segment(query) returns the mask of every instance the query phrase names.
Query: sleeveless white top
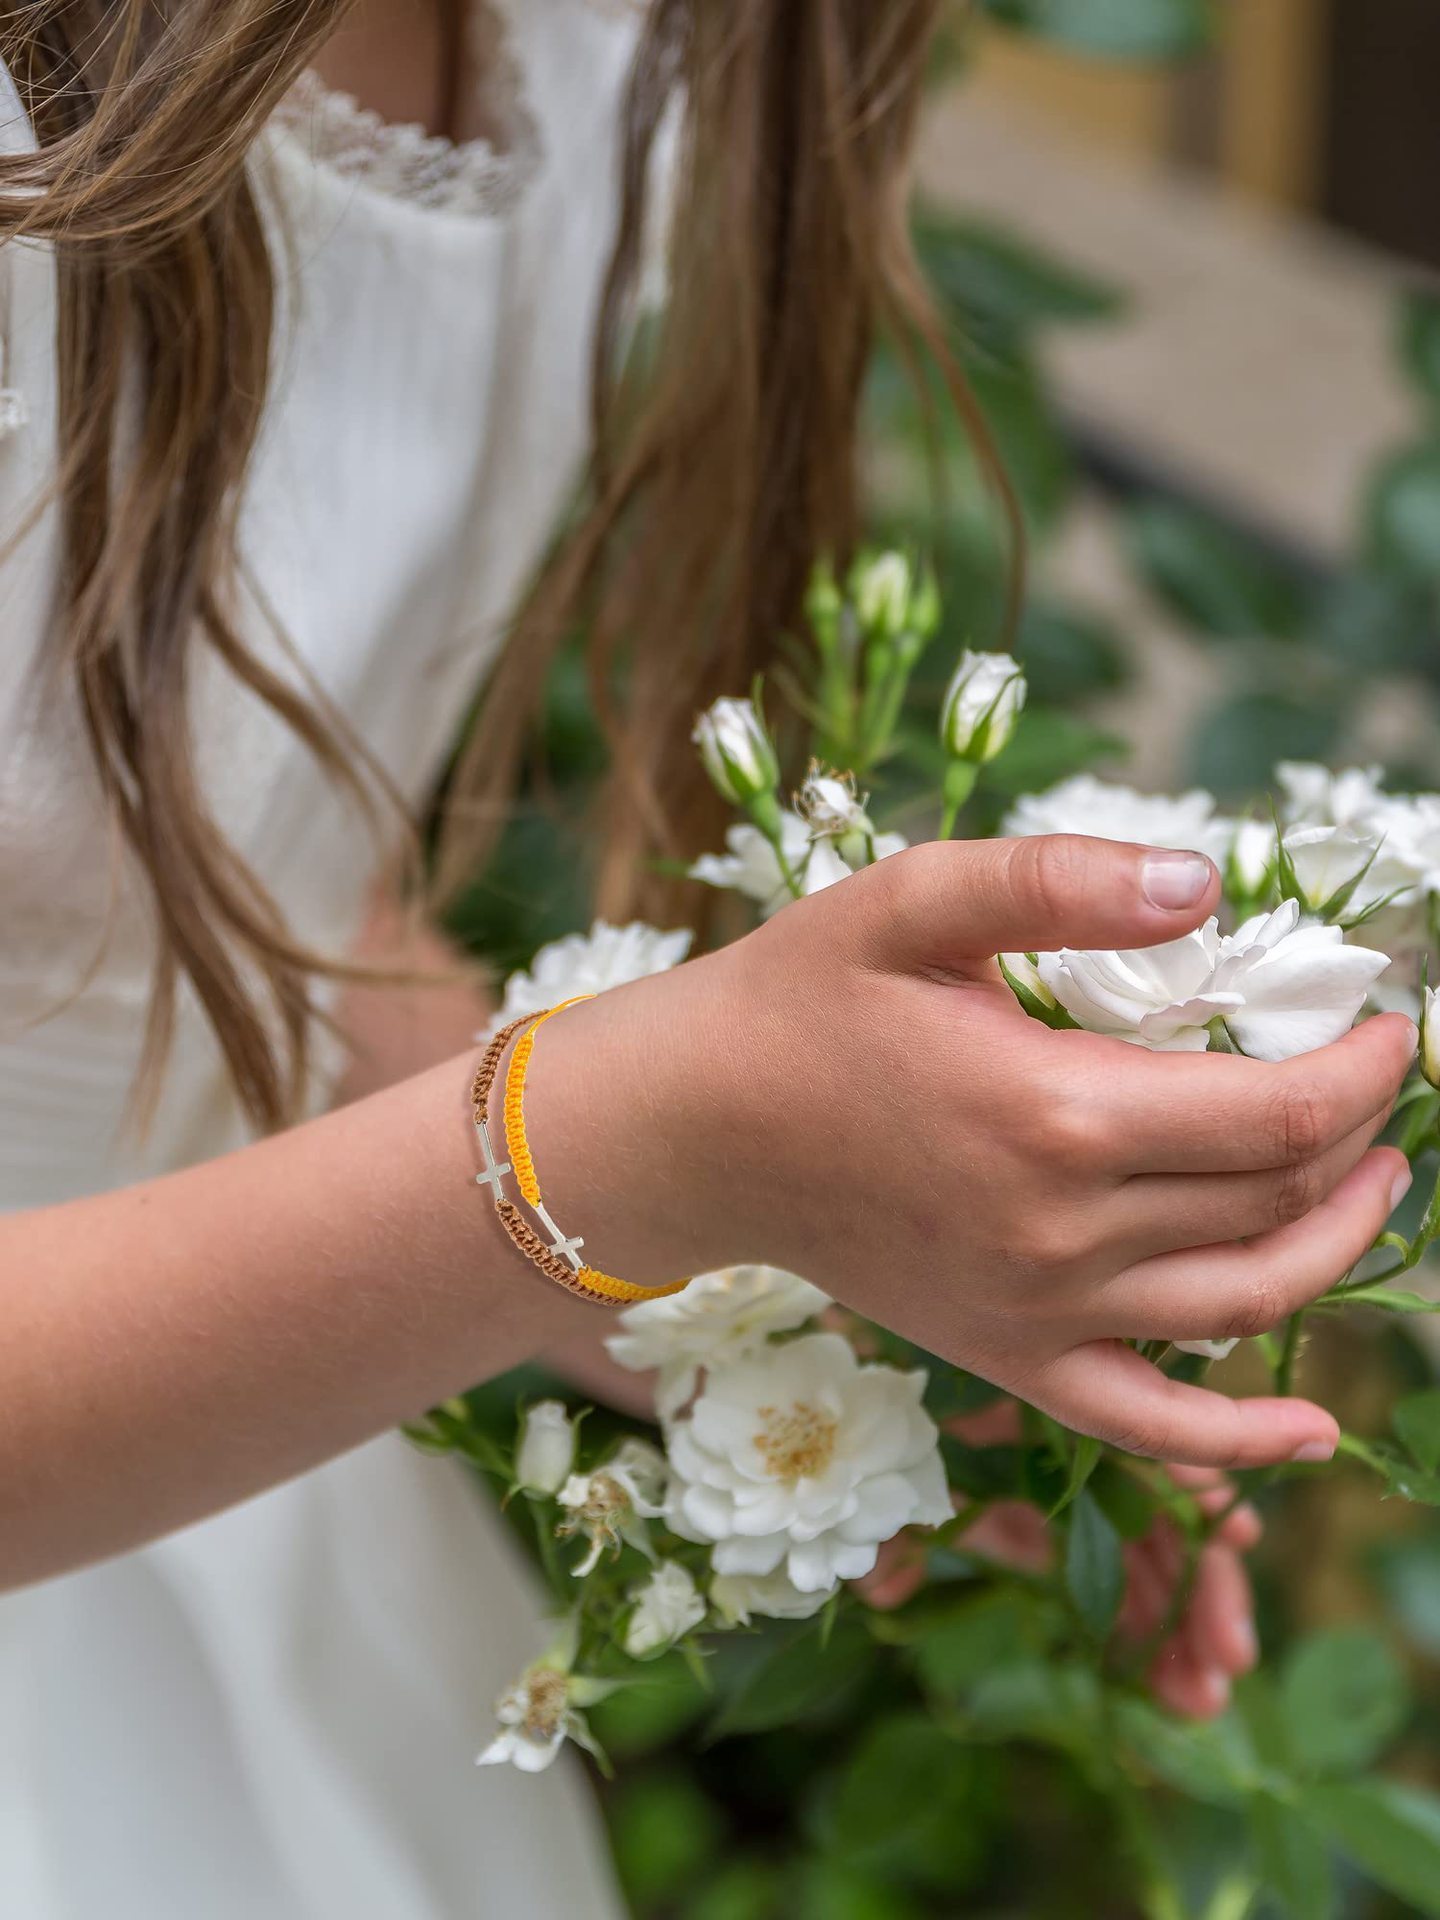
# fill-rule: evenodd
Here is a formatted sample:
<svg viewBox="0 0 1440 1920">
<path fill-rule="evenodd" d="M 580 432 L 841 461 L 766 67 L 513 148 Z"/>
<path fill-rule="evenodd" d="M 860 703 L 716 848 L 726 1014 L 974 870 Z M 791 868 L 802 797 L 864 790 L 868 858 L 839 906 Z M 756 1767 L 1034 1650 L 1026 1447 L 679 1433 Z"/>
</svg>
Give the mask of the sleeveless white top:
<svg viewBox="0 0 1440 1920">
<path fill-rule="evenodd" d="M 151 1548 L 0 1600 L 0 1914 L 20 1920 L 551 1920 L 603 1920 L 617 1909 L 588 1794 L 566 1766 L 538 1778 L 473 1767 L 498 1692 L 543 1645 L 547 1630 L 497 1517 L 461 1472 L 388 1438 Z M 281 298 L 274 381 L 241 521 L 254 644 L 288 676 L 301 674 L 259 611 L 267 604 L 297 654 L 413 803 L 431 788 L 518 591 L 536 562 L 582 451 L 588 337 L 613 223 L 618 103 L 634 35 L 624 19 L 581 0 L 507 0 L 512 89 L 503 152 L 391 130 L 309 81 L 285 105 L 254 158 L 275 226 Z M 125 875 L 112 902 L 112 854 L 70 689 L 36 671 L 56 560 L 54 516 L 43 517 L 0 573 L 0 1209 L 62 1201 L 227 1151 L 247 1136 L 213 1040 L 187 998 L 155 1124 L 138 1142 L 124 1130 L 148 987 L 152 937 L 141 891 Z M 376 862 L 366 829 L 287 731 L 208 661 L 196 687 L 195 721 L 216 815 L 307 942 L 342 952 L 358 932 Z M 0 252 L 0 539 L 17 527 L 55 463 L 54 277 L 49 250 L 26 243 Z M 0 147 L 28 144 L 30 132 L 0 68 Z"/>
</svg>

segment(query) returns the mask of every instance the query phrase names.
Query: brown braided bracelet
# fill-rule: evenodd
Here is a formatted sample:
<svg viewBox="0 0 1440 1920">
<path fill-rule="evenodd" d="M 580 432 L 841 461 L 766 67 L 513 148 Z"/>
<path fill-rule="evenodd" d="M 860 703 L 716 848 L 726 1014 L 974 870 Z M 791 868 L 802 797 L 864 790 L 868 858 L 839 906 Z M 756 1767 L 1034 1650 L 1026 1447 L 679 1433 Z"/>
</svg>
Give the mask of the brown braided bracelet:
<svg viewBox="0 0 1440 1920">
<path fill-rule="evenodd" d="M 509 1162 L 497 1161 L 490 1138 L 488 1112 L 490 1095 L 507 1045 L 513 1038 L 545 1016 L 539 1010 L 512 1021 L 493 1036 L 485 1048 L 471 1085 L 472 1115 L 485 1164 L 475 1181 L 492 1189 L 496 1214 L 511 1241 L 545 1276 L 575 1296 L 596 1305 L 612 1307 L 673 1293 L 677 1287 L 646 1289 L 604 1275 L 605 1286 L 592 1285 L 586 1277 L 590 1269 L 579 1272 L 547 1246 L 517 1206 L 503 1195 L 502 1175 L 513 1170 Z"/>
</svg>

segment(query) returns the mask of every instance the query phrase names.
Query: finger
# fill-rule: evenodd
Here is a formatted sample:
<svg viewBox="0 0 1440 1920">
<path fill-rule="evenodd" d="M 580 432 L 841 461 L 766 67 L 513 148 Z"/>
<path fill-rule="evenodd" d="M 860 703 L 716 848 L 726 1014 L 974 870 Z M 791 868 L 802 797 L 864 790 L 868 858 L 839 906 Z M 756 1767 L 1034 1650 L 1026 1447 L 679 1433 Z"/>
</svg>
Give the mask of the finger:
<svg viewBox="0 0 1440 1920">
<path fill-rule="evenodd" d="M 1097 1304 L 1107 1332 L 1125 1337 L 1184 1341 L 1252 1337 L 1275 1327 L 1324 1292 L 1370 1248 L 1411 1179 L 1407 1161 L 1397 1150 L 1382 1148 L 1369 1151 L 1332 1192 L 1300 1220 L 1243 1243 L 1236 1241 L 1159 1255 L 1130 1268 L 1105 1287 Z"/>
<path fill-rule="evenodd" d="M 880 1546 L 876 1565 L 870 1573 L 855 1583 L 856 1590 L 864 1602 L 879 1612 L 893 1610 L 905 1604 L 924 1583 L 925 1569 L 924 1546 L 912 1535 L 901 1533 Z"/>
<path fill-rule="evenodd" d="M 943 967 L 985 959 L 1001 951 L 1141 947 L 1172 940 L 1201 924 L 1217 907 L 1220 877 L 1206 856 L 1070 835 L 1007 840 L 926 843 L 880 862 L 858 874 L 837 914 L 861 907 L 877 961 L 890 967 Z"/>
<path fill-rule="evenodd" d="M 1151 1669 L 1149 1684 L 1157 1699 L 1177 1714 L 1196 1720 L 1210 1720 L 1223 1713 L 1230 1700 L 1230 1682 L 1224 1671 L 1198 1663 L 1186 1640 L 1178 1636 L 1162 1650 Z"/>
<path fill-rule="evenodd" d="M 1265 1236 L 1300 1222 L 1329 1197 L 1362 1161 L 1385 1120 L 1379 1115 L 1316 1160 L 1281 1169 L 1236 1174 L 1142 1175 L 1130 1181 L 1106 1205 L 1104 1216 L 1106 1245 L 1113 1251 L 1131 1252 L 1133 1260 Z M 1386 1184 L 1376 1174 L 1376 1193 L 1384 1200 L 1398 1175 L 1398 1167 Z"/>
<path fill-rule="evenodd" d="M 1378 1115 L 1388 1113 L 1415 1052 L 1418 1030 L 1401 1014 L 1372 1017 L 1333 1044 L 1275 1066 L 1236 1055 L 1159 1053 L 1076 1033 L 1055 1034 L 1056 1045 L 1069 1045 L 1096 1133 L 1119 1172 L 1138 1173 L 1245 1171 L 1287 1166 L 1314 1159 Z"/>
<path fill-rule="evenodd" d="M 1294 1460 L 1316 1461 L 1332 1457 L 1338 1442 L 1338 1425 L 1328 1411 L 1293 1397 L 1236 1399 L 1169 1378 L 1119 1341 L 1097 1341 L 1073 1349 L 1050 1361 L 1018 1388 L 1035 1405 L 1071 1428 L 1146 1457 L 1228 1469 L 1269 1465 Z"/>
<path fill-rule="evenodd" d="M 1170 1592 L 1156 1559 L 1152 1534 L 1137 1542 L 1129 1543 L 1122 1549 L 1126 1572 L 1126 1590 L 1116 1628 L 1125 1636 L 1141 1643 L 1157 1632 L 1165 1620 L 1170 1600 Z"/>
<path fill-rule="evenodd" d="M 1002 1398 L 975 1412 L 953 1416 L 943 1422 L 944 1430 L 974 1448 L 987 1448 L 1016 1443 L 1022 1435 L 1019 1410 L 1014 1401 L 1008 1398 Z"/>
<path fill-rule="evenodd" d="M 1020 1571 L 1041 1572 L 1049 1566 L 1052 1556 L 1052 1546 L 1044 1517 L 1038 1509 L 1026 1503 L 1006 1501 L 991 1507 L 966 1529 L 961 1539 L 962 1550 L 968 1549 Z"/>
<path fill-rule="evenodd" d="M 1194 1587 L 1183 1625 L 1183 1635 L 1198 1666 L 1218 1669 L 1232 1678 L 1250 1670 L 1258 1659 L 1258 1644 L 1253 1621 L 1253 1602 L 1248 1578 L 1237 1554 L 1229 1548 L 1212 1542 L 1200 1554 Z"/>
</svg>

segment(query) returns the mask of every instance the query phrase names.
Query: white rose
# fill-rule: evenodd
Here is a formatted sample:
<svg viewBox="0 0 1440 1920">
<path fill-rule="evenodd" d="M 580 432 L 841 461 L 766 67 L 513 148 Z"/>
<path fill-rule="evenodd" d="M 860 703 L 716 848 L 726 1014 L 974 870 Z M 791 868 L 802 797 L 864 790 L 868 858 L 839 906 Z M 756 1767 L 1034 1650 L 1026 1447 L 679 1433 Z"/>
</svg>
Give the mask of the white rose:
<svg viewBox="0 0 1440 1920">
<path fill-rule="evenodd" d="M 927 572 L 918 576 L 908 555 L 894 550 L 860 557 L 852 568 L 848 585 L 858 621 L 868 635 L 893 641 L 906 632 L 928 636 L 938 624 L 939 600 L 934 578 Z"/>
<path fill-rule="evenodd" d="M 692 1397 L 698 1368 L 724 1365 L 753 1353 L 774 1333 L 793 1331 L 829 1306 L 829 1297 L 806 1281 L 774 1268 L 743 1266 L 696 1277 L 682 1293 L 638 1303 L 620 1314 L 621 1332 L 606 1339 L 607 1352 L 620 1366 L 635 1371 L 660 1370 L 661 1382 L 657 1400 L 662 1413 L 672 1412 Z"/>
<path fill-rule="evenodd" d="M 1217 815 L 1214 796 L 1198 788 L 1176 797 L 1145 795 L 1123 784 L 1106 782 L 1090 774 L 1078 774 L 1039 795 L 1021 797 L 1003 821 L 1001 831 L 1007 837 L 1067 833 L 1162 848 L 1205 853 L 1219 865 L 1225 861 L 1235 834 L 1234 823 Z"/>
<path fill-rule="evenodd" d="M 654 1558 L 646 1521 L 661 1516 L 668 1473 L 666 1461 L 656 1448 L 637 1438 L 626 1439 L 611 1459 L 587 1474 L 572 1474 L 560 1488 L 557 1499 L 567 1516 L 556 1531 L 562 1539 L 579 1533 L 588 1540 L 588 1552 L 572 1570 L 575 1578 L 586 1578 L 606 1552 L 616 1552 L 625 1543 Z"/>
<path fill-rule="evenodd" d="M 1378 900 L 1394 893 L 1396 907 L 1410 906 L 1440 891 L 1440 797 L 1432 793 L 1401 796 L 1383 796 L 1367 817 L 1364 827 L 1382 843 L 1380 853 L 1365 882 L 1365 896 Z"/>
<path fill-rule="evenodd" d="M 1001 968 L 1013 990 L 1028 996 L 1042 1008 L 1054 1008 L 1057 1003 L 1054 995 L 1043 979 L 1036 961 L 1025 952 L 1006 952 L 999 956 Z"/>
<path fill-rule="evenodd" d="M 1283 796 L 1282 810 L 1286 821 L 1297 824 L 1342 826 L 1367 824 L 1375 809 L 1387 799 L 1381 787 L 1381 770 L 1377 765 L 1334 772 L 1317 763 L 1281 762 L 1274 771 Z"/>
<path fill-rule="evenodd" d="M 855 832 L 868 834 L 873 831 L 864 801 L 858 794 L 853 775 L 833 774 L 812 766 L 796 798 L 796 808 L 813 835 L 836 838 Z"/>
<path fill-rule="evenodd" d="M 595 1750 L 581 1708 L 593 1705 L 613 1691 L 615 1684 L 571 1673 L 562 1653 L 535 1662 L 495 1703 L 499 1731 L 488 1747 L 477 1756 L 477 1765 L 511 1764 L 524 1773 L 543 1772 L 553 1763 L 567 1737 L 590 1752 Z"/>
<path fill-rule="evenodd" d="M 861 1577 L 875 1566 L 879 1545 L 910 1524 L 941 1525 L 952 1513 L 934 1425 L 920 1405 L 926 1376 L 875 1364 L 861 1365 L 847 1342 L 836 1334 L 815 1332 L 710 1372 L 688 1418 L 666 1426 L 672 1479 L 666 1517 L 681 1536 L 710 1543 L 715 1573 L 765 1575 L 782 1567 L 800 1592 L 830 1591 L 840 1580 Z"/>
<path fill-rule="evenodd" d="M 1277 830 L 1273 823 L 1245 818 L 1235 823 L 1226 869 L 1228 889 L 1248 901 L 1270 889 L 1277 864 Z"/>
<path fill-rule="evenodd" d="M 721 698 L 698 718 L 692 736 L 713 784 L 725 799 L 742 807 L 761 795 L 773 792 L 780 777 L 775 752 L 764 724 L 750 699 Z"/>
<path fill-rule="evenodd" d="M 1216 988 L 1239 996 L 1240 1008 L 1225 1015 L 1226 1027 L 1240 1049 L 1254 1059 L 1278 1062 L 1332 1043 L 1349 1030 L 1362 1008 L 1372 983 L 1391 965 L 1388 955 L 1347 943 L 1340 928 L 1302 920 L 1299 905 L 1290 899 L 1272 913 L 1257 915 L 1221 942 L 1215 975 Z"/>
<path fill-rule="evenodd" d="M 634 1606 L 625 1631 L 624 1648 L 629 1657 L 640 1659 L 665 1650 L 702 1622 L 708 1609 L 689 1570 L 676 1561 L 665 1561 L 656 1567 L 646 1582 L 632 1592 Z"/>
<path fill-rule="evenodd" d="M 1011 655 L 965 651 L 948 685 L 942 706 L 940 729 L 942 743 L 951 757 L 980 764 L 995 758 L 1010 740 L 1026 700 L 1027 682 L 1018 664 Z"/>
<path fill-rule="evenodd" d="M 767 918 L 791 899 L 774 846 L 758 828 L 747 823 L 730 827 L 725 834 L 727 853 L 702 855 L 689 867 L 690 876 L 714 887 L 737 892 L 758 903 Z M 781 841 L 785 860 L 792 873 L 802 872 L 810 847 L 810 833 L 803 820 L 795 813 L 784 809 L 781 814 Z"/>
<path fill-rule="evenodd" d="M 555 1495 L 570 1476 L 575 1448 L 575 1428 L 564 1405 L 556 1400 L 543 1400 L 527 1408 L 523 1417 L 516 1461 L 516 1483 L 524 1492 L 547 1496 Z"/>
<path fill-rule="evenodd" d="M 1293 876 L 1299 902 L 1307 912 L 1337 917 L 1347 909 L 1362 911 L 1361 885 L 1369 878 L 1379 851 L 1379 839 L 1358 828 L 1317 825 L 1293 828 L 1285 834 L 1282 843 L 1286 860 Z"/>
<path fill-rule="evenodd" d="M 1424 1078 L 1432 1087 L 1440 1089 L 1440 1024 L 1436 1015 L 1437 988 L 1425 986 L 1420 1017 L 1420 1035 L 1419 1064 Z"/>
<path fill-rule="evenodd" d="M 1058 1002 L 1082 1027 L 1155 1050 L 1202 1051 L 1208 1046 L 1210 1022 L 1220 1018 L 1235 1045 L 1251 1057 L 1275 1062 L 1331 1043 L 1352 1026 L 1374 981 L 1390 964 L 1387 955 L 1346 943 L 1340 928 L 1302 921 L 1298 904 L 1290 899 L 1274 912 L 1253 917 L 1232 936 L 1220 937 L 1216 920 L 1177 941 L 1135 952 L 1062 952 L 1038 957 L 1038 971 Z"/>
<path fill-rule="evenodd" d="M 790 1620 L 810 1618 L 826 1604 L 830 1592 L 823 1588 L 813 1592 L 800 1592 L 782 1567 L 766 1575 L 738 1574 L 715 1575 L 710 1584 L 710 1602 L 719 1618 L 728 1625 L 749 1625 L 753 1616 Z"/>
<path fill-rule="evenodd" d="M 1236 1338 L 1219 1340 L 1176 1341 L 1172 1343 L 1177 1350 L 1215 1361 L 1224 1360 L 1239 1342 Z"/>
<path fill-rule="evenodd" d="M 694 936 L 688 928 L 665 932 L 638 921 L 620 928 L 598 919 L 587 934 L 573 934 L 545 946 L 537 953 L 528 971 L 515 973 L 507 979 L 502 1006 L 488 1028 L 476 1038 L 483 1043 L 511 1021 L 526 1014 L 542 1011 L 583 994 L 594 994 L 672 969 L 686 957 Z"/>
<path fill-rule="evenodd" d="M 1218 986 L 1215 969 L 1220 952 L 1218 925 L 1212 918 L 1205 927 L 1172 942 L 1132 952 L 1066 950 L 1037 956 L 1037 971 L 1048 992 L 1081 1027 L 1156 1051 L 1206 1051 L 1211 1021 L 1238 1011 L 1243 1002 L 1239 992 Z"/>
<path fill-rule="evenodd" d="M 740 824 L 726 830 L 726 854 L 704 854 L 689 869 L 690 877 L 721 889 L 736 891 L 760 904 L 763 916 L 768 918 L 791 900 L 773 845 L 754 825 Z M 849 877 L 852 870 L 830 840 L 812 840 L 810 829 L 799 815 L 787 809 L 780 814 L 782 847 L 787 865 L 807 896 Z M 876 834 L 873 843 L 876 860 L 905 849 L 907 842 L 899 833 Z"/>
</svg>

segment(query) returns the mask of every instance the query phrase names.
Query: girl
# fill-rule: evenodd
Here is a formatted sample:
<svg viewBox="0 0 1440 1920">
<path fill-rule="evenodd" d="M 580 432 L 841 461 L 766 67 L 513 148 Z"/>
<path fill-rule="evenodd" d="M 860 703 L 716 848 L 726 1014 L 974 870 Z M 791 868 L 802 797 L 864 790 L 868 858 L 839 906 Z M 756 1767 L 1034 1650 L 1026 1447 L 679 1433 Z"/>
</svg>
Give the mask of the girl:
<svg viewBox="0 0 1440 1920">
<path fill-rule="evenodd" d="M 622 903 L 655 848 L 695 847 L 704 804 L 684 737 L 696 706 L 741 686 L 794 615 L 811 558 L 853 538 L 856 392 L 876 323 L 935 340 L 904 240 L 904 176 L 934 0 L 658 0 L 645 12 L 584 0 L 374 0 L 342 27 L 338 0 L 71 0 L 10 10 L 0 28 L 0 506 L 7 542 L 0 661 L 0 1205 L 0 1579 L 15 1591 L 0 1610 L 0 1910 L 20 1920 L 604 1915 L 611 1903 L 574 1782 L 476 1777 L 468 1766 L 492 1696 L 536 1650 L 527 1591 L 463 1483 L 383 1434 L 429 1404 L 540 1351 L 593 1338 L 596 1316 L 522 1260 L 477 1192 L 467 1095 L 479 998 L 451 985 L 417 1006 L 365 966 L 414 962 L 385 905 L 365 928 L 379 870 L 373 828 L 424 808 L 482 677 L 481 721 L 450 784 L 447 873 L 505 793 L 548 650 L 583 616 L 622 774 L 599 857 L 604 901 Z M 1329 1415 L 1298 1400 L 1238 1402 L 1166 1381 L 1122 1341 L 1256 1332 L 1322 1290 L 1379 1230 L 1404 1162 L 1373 1147 L 1415 1037 L 1389 1017 L 1287 1067 L 1159 1055 L 1027 1024 L 992 968 L 997 949 L 1153 944 L 1201 923 L 1218 889 L 1203 858 L 1062 839 L 918 848 L 792 909 L 726 952 L 574 1010 L 545 1031 L 528 1098 L 551 1204 L 612 1271 L 643 1285 L 753 1257 L 806 1272 L 846 1302 L 1113 1443 L 1203 1466 L 1321 1457 L 1336 1441 Z M 635 385 L 620 371 L 655 222 L 646 205 L 659 132 L 677 143 L 667 302 Z M 1195 1690 L 1244 1661 L 1244 1591 L 1230 1560 L 1177 1657 Z M 502 644 L 580 458 L 588 373 L 596 393 L 587 499 Z M 356 1100 L 332 1110 L 344 1037 Z"/>
</svg>

